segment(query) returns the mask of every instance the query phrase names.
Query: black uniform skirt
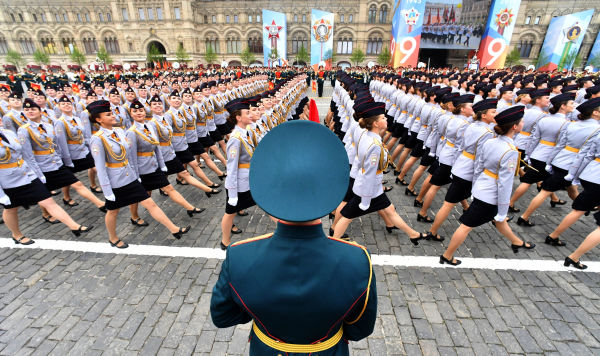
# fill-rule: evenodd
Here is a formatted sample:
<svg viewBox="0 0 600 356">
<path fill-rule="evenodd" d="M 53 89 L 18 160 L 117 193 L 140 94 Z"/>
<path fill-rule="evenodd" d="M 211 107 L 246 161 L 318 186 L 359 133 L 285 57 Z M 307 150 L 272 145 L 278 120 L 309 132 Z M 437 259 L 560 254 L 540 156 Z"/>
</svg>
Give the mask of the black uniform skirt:
<svg viewBox="0 0 600 356">
<path fill-rule="evenodd" d="M 95 166 L 93 158 L 90 152 L 84 158 L 80 159 L 72 160 L 74 167 L 69 167 L 69 168 L 73 173 L 77 173 L 94 167 Z"/>
<path fill-rule="evenodd" d="M 432 165 L 435 161 L 435 157 L 433 157 L 429 156 L 430 148 L 426 147 L 425 146 L 423 153 L 420 163 L 421 166 L 427 167 Z M 414 152 L 414 151 L 415 150 L 411 151 Z"/>
<path fill-rule="evenodd" d="M 193 155 L 190 151 L 189 149 L 186 149 L 182 151 L 175 151 L 176 156 L 179 160 L 181 163 L 186 164 L 191 162 L 195 160 L 194 156 Z"/>
<path fill-rule="evenodd" d="M 541 187 L 545 190 L 550 192 L 554 192 L 560 190 L 564 190 L 573 183 L 564 179 L 564 177 L 568 174 L 567 170 L 553 166 L 553 173 L 543 181 Z"/>
<path fill-rule="evenodd" d="M 572 204 L 572 209 L 580 211 L 589 211 L 593 210 L 596 206 L 600 205 L 600 184 L 598 184 L 583 180 L 581 180 L 581 184 L 583 188 L 583 190 L 575 199 Z"/>
<path fill-rule="evenodd" d="M 348 188 L 346 194 L 343 199 L 342 201 L 347 203 L 348 202 L 356 195 L 353 192 L 353 187 L 355 180 L 354 178 L 350 177 L 349 180 Z"/>
<path fill-rule="evenodd" d="M 198 142 L 200 142 L 204 148 L 207 148 L 214 145 L 215 143 L 209 134 L 208 136 L 198 138 Z"/>
<path fill-rule="evenodd" d="M 407 142 L 410 136 L 410 132 L 409 129 L 403 126 L 403 130 L 402 135 L 399 141 L 399 144 L 405 145 Z"/>
<path fill-rule="evenodd" d="M 222 140 L 223 140 L 223 138 L 221 134 L 217 128 L 215 131 L 210 131 L 209 134 L 211 138 L 214 142 L 218 142 Z"/>
<path fill-rule="evenodd" d="M 170 184 L 165 173 L 159 169 L 154 172 L 146 174 L 140 174 L 141 183 L 146 191 L 150 191 L 168 186 Z"/>
<path fill-rule="evenodd" d="M 594 215 L 595 220 L 597 225 L 600 227 L 600 212 L 596 212 Z"/>
<path fill-rule="evenodd" d="M 105 206 L 107 210 L 114 210 L 131 205 L 132 204 L 141 202 L 149 198 L 146 190 L 142 184 L 136 180 L 122 187 L 112 189 L 115 199 L 114 201 L 105 200 Z"/>
<path fill-rule="evenodd" d="M 226 214 L 232 214 L 236 213 L 240 211 L 256 205 L 249 190 L 245 192 L 238 192 L 238 201 L 236 206 L 231 206 L 227 201 L 225 209 Z M 228 193 L 226 189 L 226 197 L 228 202 Z"/>
<path fill-rule="evenodd" d="M 411 131 L 409 131 L 409 136 L 405 144 L 405 148 L 412 149 L 416 147 L 417 143 L 417 135 L 419 134 Z"/>
<path fill-rule="evenodd" d="M 29 208 L 29 206 L 34 205 L 41 201 L 51 197 L 50 192 L 40 180 L 36 178 L 30 184 L 12 188 L 5 188 L 3 189 L 5 193 L 9 198 L 12 204 L 8 205 L 3 205 L 5 209 L 9 209 L 19 207 Z"/>
<path fill-rule="evenodd" d="M 188 142 L 188 150 L 194 155 L 200 155 L 204 153 L 205 153 L 204 147 L 200 141 L 195 141 L 197 142 Z"/>
<path fill-rule="evenodd" d="M 473 201 L 465 213 L 463 213 L 459 219 L 460 222 L 465 225 L 472 228 L 480 226 L 484 224 L 493 220 L 496 215 L 498 211 L 498 207 L 494 205 L 484 202 L 476 198 L 475 197 Z"/>
<path fill-rule="evenodd" d="M 438 186 L 443 186 L 451 182 L 452 181 L 451 176 L 451 172 L 452 168 L 453 167 L 448 165 L 439 163 L 438 167 L 432 175 L 432 176 L 430 180 L 430 184 Z"/>
<path fill-rule="evenodd" d="M 410 156 L 418 158 L 423 157 L 424 154 L 426 150 L 424 147 L 424 143 L 422 140 L 416 139 L 417 142 L 416 143 L 410 154 Z"/>
<path fill-rule="evenodd" d="M 430 157 L 434 159 L 433 160 L 431 163 L 430 168 L 429 166 L 428 173 L 429 173 L 433 175 L 438 168 L 439 166 L 439 161 L 434 157 Z"/>
<path fill-rule="evenodd" d="M 525 174 L 519 179 L 523 183 L 532 184 L 537 183 L 546 179 L 550 175 L 545 169 L 546 163 L 535 159 L 531 159 L 531 165 L 535 170 L 525 166 Z"/>
<path fill-rule="evenodd" d="M 43 172 L 46 179 L 45 187 L 50 191 L 58 189 L 64 187 L 69 186 L 79 181 L 72 171 L 68 169 L 64 166 L 61 166 L 58 170 L 47 172 Z"/>
<path fill-rule="evenodd" d="M 369 208 L 365 211 L 360 208 L 359 205 L 361 202 L 361 197 L 356 195 L 348 202 L 340 212 L 343 217 L 350 219 L 352 219 L 369 214 L 369 213 L 378 211 L 386 208 L 391 205 L 391 202 L 387 196 L 385 192 L 371 200 Z"/>
<path fill-rule="evenodd" d="M 392 137 L 397 138 L 401 138 L 406 130 L 408 129 L 405 129 L 404 125 L 400 123 L 394 123 L 392 134 Z"/>
<path fill-rule="evenodd" d="M 176 157 L 171 160 L 164 163 L 168 170 L 166 175 L 176 174 L 184 171 L 185 169 L 183 165 L 180 160 Z"/>
<path fill-rule="evenodd" d="M 472 186 L 472 182 L 461 178 L 456 176 L 452 176 L 452 182 L 447 192 L 445 197 L 445 201 L 451 203 L 455 204 L 460 202 L 465 199 L 467 199 L 471 194 Z"/>
<path fill-rule="evenodd" d="M 226 123 L 222 124 L 217 124 L 217 129 L 220 133 L 223 137 L 224 136 L 230 133 L 231 131 L 229 126 L 226 121 Z"/>
</svg>

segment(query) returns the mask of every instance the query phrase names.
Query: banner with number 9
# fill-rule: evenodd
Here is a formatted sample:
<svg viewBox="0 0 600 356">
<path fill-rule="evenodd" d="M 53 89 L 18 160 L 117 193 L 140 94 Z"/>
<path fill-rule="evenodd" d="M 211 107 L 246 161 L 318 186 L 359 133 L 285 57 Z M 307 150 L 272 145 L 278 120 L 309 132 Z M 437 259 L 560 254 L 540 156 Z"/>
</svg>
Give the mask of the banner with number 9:
<svg viewBox="0 0 600 356">
<path fill-rule="evenodd" d="M 488 17 L 487 23 L 477 55 L 479 60 L 480 68 L 496 69 L 503 68 L 509 48 L 509 44 L 511 39 L 518 13 L 521 0 L 493 0 Z"/>
<path fill-rule="evenodd" d="M 392 22 L 392 37 L 390 45 L 391 55 L 391 65 L 396 68 L 399 67 L 416 67 L 418 61 L 418 57 L 425 6 L 426 0 L 396 0 L 394 8 L 394 14 Z"/>
</svg>

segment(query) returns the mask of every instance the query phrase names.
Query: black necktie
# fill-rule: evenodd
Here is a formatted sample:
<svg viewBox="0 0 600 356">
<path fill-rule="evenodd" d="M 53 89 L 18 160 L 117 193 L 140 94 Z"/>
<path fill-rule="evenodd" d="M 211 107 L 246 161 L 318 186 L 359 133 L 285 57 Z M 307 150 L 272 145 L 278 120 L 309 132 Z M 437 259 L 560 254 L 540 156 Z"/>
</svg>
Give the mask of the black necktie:
<svg viewBox="0 0 600 356">
<path fill-rule="evenodd" d="M 144 129 L 147 130 L 148 130 L 148 128 L 146 124 L 143 124 Z"/>
<path fill-rule="evenodd" d="M 9 143 L 10 143 L 8 139 L 6 137 L 1 131 L 0 134 L 0 139 L 1 139 L 6 142 Z"/>
</svg>

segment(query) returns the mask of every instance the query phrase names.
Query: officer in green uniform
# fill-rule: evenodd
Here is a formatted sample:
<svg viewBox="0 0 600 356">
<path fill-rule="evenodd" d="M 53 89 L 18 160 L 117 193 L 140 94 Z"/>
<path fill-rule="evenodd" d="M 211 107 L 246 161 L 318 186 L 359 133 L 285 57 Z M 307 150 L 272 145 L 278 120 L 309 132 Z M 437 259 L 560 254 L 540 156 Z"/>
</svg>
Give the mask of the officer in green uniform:
<svg viewBox="0 0 600 356">
<path fill-rule="evenodd" d="M 213 291 L 210 308 L 212 320 L 217 327 L 224 328 L 253 321 L 250 337 L 250 355 L 316 354 L 321 355 L 349 355 L 347 340 L 356 341 L 364 338 L 372 333 L 377 313 L 377 298 L 375 278 L 368 251 L 358 244 L 328 237 L 324 233 L 320 218 L 335 209 L 345 195 L 349 174 L 349 164 L 345 150 L 337 137 L 324 126 L 308 121 L 290 121 L 274 127 L 261 141 L 251 159 L 249 179 L 253 200 L 268 214 L 278 220 L 276 232 L 232 244 L 228 247 L 218 280 Z"/>
</svg>

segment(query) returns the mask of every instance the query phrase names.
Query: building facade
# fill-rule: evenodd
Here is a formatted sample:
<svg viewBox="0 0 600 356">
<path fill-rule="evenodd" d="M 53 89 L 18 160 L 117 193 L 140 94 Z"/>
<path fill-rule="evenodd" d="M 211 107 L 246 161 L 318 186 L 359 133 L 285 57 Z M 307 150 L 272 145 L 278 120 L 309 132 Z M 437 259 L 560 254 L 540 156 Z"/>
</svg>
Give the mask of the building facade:
<svg viewBox="0 0 600 356">
<path fill-rule="evenodd" d="M 378 55 L 389 43 L 394 2 L 390 0 L 340 0 L 332 2 L 315 1 L 207 0 L 51 0 L 25 0 L 21 1 L 5 0 L 0 2 L 0 61 L 6 64 L 5 55 L 10 48 L 20 52 L 28 65 L 35 64 L 33 53 L 38 49 L 49 55 L 51 64 L 65 67 L 72 63 L 70 55 L 75 47 L 85 54 L 87 63 L 95 61 L 98 49 L 103 46 L 116 64 L 134 64 L 144 68 L 149 49 L 154 46 L 170 61 L 176 61 L 177 48 L 182 46 L 189 56 L 191 65 L 206 64 L 205 55 L 209 46 L 217 53 L 215 63 L 227 62 L 231 65 L 240 65 L 240 52 L 247 47 L 254 53 L 257 65 L 262 65 L 262 8 L 286 13 L 288 26 L 287 55 L 290 63 L 294 63 L 299 47 L 310 48 L 310 15 L 312 7 L 335 13 L 334 40 L 334 63 L 349 66 L 351 52 L 358 47 L 367 55 L 361 66 L 377 60 Z M 600 0 L 578 1 L 568 3 L 559 1 L 523 0 L 516 21 L 516 25 L 510 48 L 519 48 L 523 64 L 534 64 L 544 39 L 546 28 L 553 17 L 592 8 L 600 9 Z M 484 23 L 492 0 L 463 0 L 463 20 L 468 23 Z M 583 41 L 580 53 L 585 62 L 600 27 L 600 11 L 596 11 Z M 464 64 L 468 54 L 451 50 L 446 61 L 457 65 Z"/>
</svg>

